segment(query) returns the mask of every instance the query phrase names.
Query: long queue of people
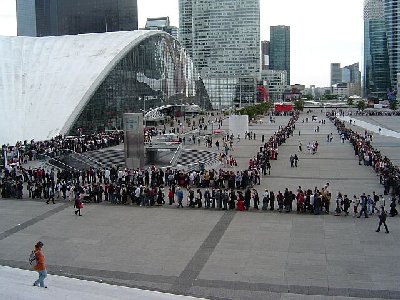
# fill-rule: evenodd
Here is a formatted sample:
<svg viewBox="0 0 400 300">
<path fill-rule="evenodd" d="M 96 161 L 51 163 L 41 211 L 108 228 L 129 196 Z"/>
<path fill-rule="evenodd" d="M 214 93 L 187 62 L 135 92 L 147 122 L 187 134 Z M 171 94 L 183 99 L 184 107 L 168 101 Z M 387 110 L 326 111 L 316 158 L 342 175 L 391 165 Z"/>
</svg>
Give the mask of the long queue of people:
<svg viewBox="0 0 400 300">
<path fill-rule="evenodd" d="M 116 203 L 126 203 L 125 199 L 140 187 L 142 191 L 148 189 L 148 194 L 155 195 L 154 187 L 167 186 L 179 186 L 183 188 L 194 186 L 201 188 L 217 188 L 244 189 L 261 183 L 261 174 L 270 173 L 271 168 L 270 159 L 277 159 L 278 147 L 293 133 L 298 114 L 293 114 L 287 126 L 280 128 L 250 161 L 248 169 L 242 171 L 224 170 L 210 170 L 187 172 L 171 168 L 164 170 L 153 167 L 148 170 L 134 170 L 114 168 L 104 170 L 91 168 L 85 171 L 81 171 L 68 169 L 62 170 L 26 169 L 19 167 L 14 168 L 10 171 L 5 170 L 5 175 L 1 185 L 3 197 L 23 198 L 23 183 L 26 182 L 29 197 L 51 199 L 59 197 L 66 199 L 74 198 L 77 194 L 84 194 L 87 200 L 98 202 L 110 198 Z"/>
<path fill-rule="evenodd" d="M 41 141 L 19 141 L 14 145 L 2 145 L 1 157 L 2 161 L 7 161 L 7 164 L 12 165 L 16 164 L 21 165 L 29 161 L 35 160 L 44 155 L 51 157 L 59 156 L 63 151 L 68 150 L 80 153 L 115 146 L 123 142 L 124 136 L 123 131 L 113 131 L 111 132 L 104 132 L 96 134 L 73 136 L 69 137 L 57 136 L 49 140 Z"/>
<path fill-rule="evenodd" d="M 345 122 L 344 122 L 337 118 L 335 112 L 333 112 L 328 114 L 328 116 L 335 125 L 339 133 L 342 137 L 342 140 L 349 140 L 353 147 L 355 156 L 358 158 L 359 165 L 371 166 L 380 178 L 380 182 L 384 187 L 384 195 L 391 195 L 390 212 L 391 216 L 397 215 L 396 200 L 400 201 L 400 170 L 398 166 L 394 165 L 388 157 L 382 155 L 380 151 L 372 146 L 367 131 L 363 135 L 349 128 L 347 128 Z"/>
</svg>

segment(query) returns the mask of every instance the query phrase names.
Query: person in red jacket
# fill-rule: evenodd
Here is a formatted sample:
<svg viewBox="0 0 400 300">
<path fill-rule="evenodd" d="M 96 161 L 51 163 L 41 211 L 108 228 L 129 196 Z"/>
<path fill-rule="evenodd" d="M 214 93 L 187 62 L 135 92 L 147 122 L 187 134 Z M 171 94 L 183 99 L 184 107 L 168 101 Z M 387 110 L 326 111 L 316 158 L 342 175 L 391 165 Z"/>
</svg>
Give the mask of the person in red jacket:
<svg viewBox="0 0 400 300">
<path fill-rule="evenodd" d="M 83 216 L 81 214 L 81 209 L 83 208 L 83 204 L 80 198 L 78 197 L 77 197 L 74 204 L 74 208 L 76 208 L 75 212 L 74 210 L 75 215 Z"/>
<path fill-rule="evenodd" d="M 39 276 L 39 277 L 33 284 L 33 286 L 37 286 L 47 288 L 44 283 L 44 280 L 47 276 L 47 272 L 45 262 L 45 257 L 42 250 L 43 244 L 40 240 L 35 246 L 34 254 L 36 263 L 34 267 L 34 270 L 38 272 Z"/>
<path fill-rule="evenodd" d="M 236 207 L 237 205 L 237 210 L 242 211 L 244 211 L 245 210 L 244 201 L 243 195 L 240 192 L 239 194 L 237 203 Z"/>
</svg>

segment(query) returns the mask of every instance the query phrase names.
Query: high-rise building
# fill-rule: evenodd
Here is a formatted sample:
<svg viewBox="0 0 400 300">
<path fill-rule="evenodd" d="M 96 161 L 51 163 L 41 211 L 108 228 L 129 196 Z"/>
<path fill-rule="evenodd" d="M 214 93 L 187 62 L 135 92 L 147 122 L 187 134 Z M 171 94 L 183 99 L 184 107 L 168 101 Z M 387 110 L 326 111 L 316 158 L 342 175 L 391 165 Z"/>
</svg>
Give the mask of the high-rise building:
<svg viewBox="0 0 400 300">
<path fill-rule="evenodd" d="M 283 98 L 284 92 L 287 86 L 287 72 L 283 70 L 263 70 L 261 74 L 261 78 L 265 87 L 267 87 L 269 98 L 272 102 L 279 102 L 283 101 Z"/>
<path fill-rule="evenodd" d="M 17 12 L 17 32 L 19 36 L 49 36 L 70 35 L 86 33 L 96 33 L 116 31 L 129 31 L 138 29 L 138 23 L 137 0 L 44 0 L 17 0 L 16 4 Z"/>
<path fill-rule="evenodd" d="M 179 0 L 179 12 L 180 16 L 179 21 L 179 39 L 181 43 L 188 52 L 190 56 L 193 56 L 193 50 L 192 52 L 193 44 L 193 4 L 194 0 Z"/>
<path fill-rule="evenodd" d="M 356 95 L 361 96 L 361 73 L 359 69 L 359 63 L 355 63 L 351 65 L 346 66 L 342 68 L 340 63 L 331 63 L 331 84 L 332 90 L 335 94 L 339 90 L 341 91 L 337 95 L 343 96 L 344 93 L 348 96 Z M 342 92 L 346 89 L 346 93 Z"/>
<path fill-rule="evenodd" d="M 168 33 L 176 39 L 178 38 L 178 28 L 170 25 L 170 20 L 168 16 L 167 17 L 151 18 L 147 18 L 147 21 L 144 29 L 147 30 L 160 30 L 164 31 Z"/>
<path fill-rule="evenodd" d="M 270 70 L 285 70 L 287 73 L 287 84 L 290 85 L 290 26 L 278 25 L 280 26 L 270 26 Z"/>
<path fill-rule="evenodd" d="M 389 55 L 385 19 L 384 0 L 366 0 L 364 4 L 364 96 L 377 98 L 386 99 L 388 90 L 391 90 L 389 59 Z"/>
<path fill-rule="evenodd" d="M 269 66 L 270 46 L 270 42 L 268 41 L 261 41 L 261 56 L 262 66 L 262 70 L 269 70 Z"/>
<path fill-rule="evenodd" d="M 397 88 L 397 74 L 400 73 L 400 0 L 384 0 L 384 6 L 385 20 L 388 52 L 390 71 L 391 91 L 395 91 Z"/>
<path fill-rule="evenodd" d="M 214 107 L 228 107 L 234 104 L 242 106 L 256 101 L 257 82 L 260 77 L 260 7 L 259 0 L 179 0 L 180 16 L 180 29 L 179 37 L 181 42 L 192 56 L 194 63 L 202 77 Z"/>
<path fill-rule="evenodd" d="M 331 63 L 331 86 L 335 84 L 341 83 L 342 81 L 342 75 L 341 64 L 339 63 Z"/>
</svg>

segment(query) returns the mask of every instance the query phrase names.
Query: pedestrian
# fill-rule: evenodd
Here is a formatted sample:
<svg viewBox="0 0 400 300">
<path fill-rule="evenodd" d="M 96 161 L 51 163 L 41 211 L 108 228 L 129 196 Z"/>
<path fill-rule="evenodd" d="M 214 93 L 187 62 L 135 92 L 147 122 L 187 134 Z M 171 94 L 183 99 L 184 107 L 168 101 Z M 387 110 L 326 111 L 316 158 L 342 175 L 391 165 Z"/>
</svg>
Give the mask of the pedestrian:
<svg viewBox="0 0 400 300">
<path fill-rule="evenodd" d="M 169 187 L 168 197 L 169 201 L 169 205 L 172 205 L 174 202 L 174 194 L 171 187 L 170 189 Z"/>
<path fill-rule="evenodd" d="M 384 226 L 387 234 L 388 233 L 389 233 L 388 227 L 386 223 L 387 214 L 384 207 L 382 205 L 381 210 L 379 216 L 379 225 L 377 230 L 376 231 L 376 232 L 380 232 L 380 228 L 383 223 Z"/>
<path fill-rule="evenodd" d="M 254 208 L 255 210 L 259 210 L 259 202 L 260 202 L 258 193 L 256 189 L 253 189 L 253 198 Z"/>
<path fill-rule="evenodd" d="M 34 253 L 34 260 L 36 263 L 34 267 L 34 270 L 38 272 L 39 277 L 33 284 L 33 286 L 44 287 L 42 288 L 47 288 L 47 286 L 45 286 L 44 281 L 47 276 L 47 272 L 45 262 L 45 257 L 42 250 L 43 244 L 40 240 L 35 246 Z"/>
<path fill-rule="evenodd" d="M 367 204 L 368 204 L 367 196 L 366 196 L 364 192 L 363 195 L 361 197 L 361 209 L 359 215 L 358 214 L 357 219 L 358 217 L 359 219 L 364 212 L 364 217 L 367 218 L 368 218 Z"/>
<path fill-rule="evenodd" d="M 393 196 L 390 206 L 390 213 L 389 213 L 391 217 L 397 216 L 398 214 L 398 212 L 396 208 L 396 200 Z"/>
<path fill-rule="evenodd" d="M 296 169 L 298 167 L 298 163 L 299 159 L 297 155 L 298 154 L 295 154 L 293 160 L 294 158 L 294 162 Z"/>
<path fill-rule="evenodd" d="M 81 200 L 80 201 L 80 197 L 77 197 L 74 204 L 74 208 L 76 208 L 75 213 L 75 215 L 79 214 L 77 215 L 82 216 L 81 213 L 81 209 L 83 209 L 83 204 Z"/>
<path fill-rule="evenodd" d="M 178 206 L 177 208 L 181 207 L 182 209 L 183 207 L 183 203 L 182 205 L 183 199 L 184 197 L 183 192 L 179 186 L 176 192 L 176 194 L 178 202 Z"/>
</svg>

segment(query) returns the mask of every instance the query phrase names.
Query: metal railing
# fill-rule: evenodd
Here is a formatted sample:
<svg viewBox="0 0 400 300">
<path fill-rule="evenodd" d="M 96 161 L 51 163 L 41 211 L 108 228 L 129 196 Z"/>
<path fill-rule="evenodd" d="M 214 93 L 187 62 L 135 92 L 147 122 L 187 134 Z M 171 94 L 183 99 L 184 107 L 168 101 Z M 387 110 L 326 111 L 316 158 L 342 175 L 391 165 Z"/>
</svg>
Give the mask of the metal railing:
<svg viewBox="0 0 400 300">
<path fill-rule="evenodd" d="M 179 158 L 182 151 L 182 145 L 179 145 L 179 146 L 174 153 L 172 159 L 170 161 L 170 165 L 174 167 L 176 166 L 178 158 Z"/>
</svg>

